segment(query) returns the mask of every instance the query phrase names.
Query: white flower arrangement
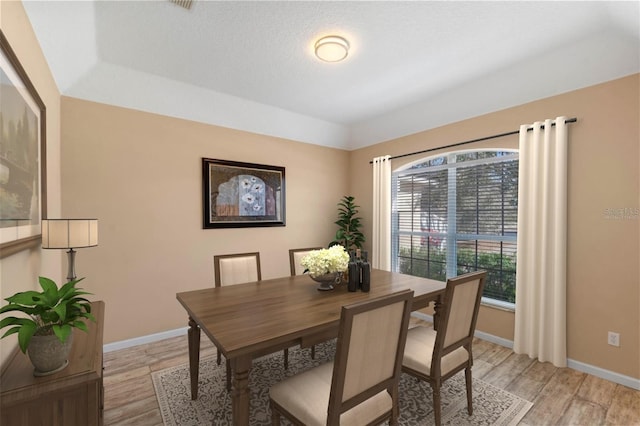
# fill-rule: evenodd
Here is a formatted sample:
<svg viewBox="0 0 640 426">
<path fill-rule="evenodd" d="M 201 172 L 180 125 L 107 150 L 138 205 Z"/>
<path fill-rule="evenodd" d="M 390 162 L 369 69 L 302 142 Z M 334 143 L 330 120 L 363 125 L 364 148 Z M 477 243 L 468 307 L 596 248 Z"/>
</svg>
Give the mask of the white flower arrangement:
<svg viewBox="0 0 640 426">
<path fill-rule="evenodd" d="M 314 250 L 310 252 L 301 259 L 301 264 L 311 276 L 320 276 L 328 273 L 343 272 L 347 270 L 348 265 L 350 258 L 344 247 L 341 245 L 335 245 L 327 249 Z"/>
</svg>

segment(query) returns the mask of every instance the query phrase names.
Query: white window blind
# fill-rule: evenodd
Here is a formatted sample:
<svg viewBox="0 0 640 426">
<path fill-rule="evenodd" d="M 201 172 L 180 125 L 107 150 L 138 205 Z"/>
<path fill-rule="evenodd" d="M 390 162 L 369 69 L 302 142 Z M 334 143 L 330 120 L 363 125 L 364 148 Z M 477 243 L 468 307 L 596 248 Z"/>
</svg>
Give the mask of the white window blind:
<svg viewBox="0 0 640 426">
<path fill-rule="evenodd" d="M 483 268 L 488 274 L 483 297 L 511 305 L 515 302 L 515 290 L 518 172 L 518 154 L 514 151 L 475 151 L 450 153 L 443 156 L 428 158 L 406 169 L 395 172 L 392 178 L 393 203 L 392 222 L 392 267 L 394 271 L 441 280 Z"/>
</svg>

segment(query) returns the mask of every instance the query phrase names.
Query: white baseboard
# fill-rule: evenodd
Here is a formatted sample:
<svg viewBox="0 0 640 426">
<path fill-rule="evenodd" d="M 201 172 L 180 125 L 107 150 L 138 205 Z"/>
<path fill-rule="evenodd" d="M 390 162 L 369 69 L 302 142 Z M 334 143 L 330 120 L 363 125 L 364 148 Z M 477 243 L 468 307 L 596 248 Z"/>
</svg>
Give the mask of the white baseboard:
<svg viewBox="0 0 640 426">
<path fill-rule="evenodd" d="M 636 390 L 640 390 L 640 379 L 635 378 L 617 373 L 584 363 L 570 359 L 567 359 L 567 366 L 575 370 L 589 374 L 615 383 L 623 385 Z"/>
<path fill-rule="evenodd" d="M 188 327 L 181 328 L 134 338 L 112 343 L 106 344 L 103 347 L 103 352 L 109 352 L 154 342 L 178 336 L 186 335 Z"/>
<path fill-rule="evenodd" d="M 574 360 L 568 358 L 567 363 L 569 368 L 595 376 L 633 389 L 640 390 L 640 379 L 627 376 Z M 169 338 L 182 336 L 187 333 L 188 327 L 181 328 L 125 340 L 104 345 L 103 350 L 105 353 L 135 346 L 154 342 Z M 491 342 L 513 350 L 513 341 L 479 331 L 475 331 L 475 336 L 483 340 Z M 412 312 L 412 316 L 429 322 L 433 322 L 433 317 L 429 315 L 419 312 Z"/>
<path fill-rule="evenodd" d="M 640 390 L 640 379 L 627 376 L 574 360 L 568 358 L 567 363 L 568 368 L 569 368 L 595 376 L 612 382 L 626 386 L 633 389 Z M 503 346 L 508 348 L 513 349 L 513 341 L 479 331 L 475 331 L 475 336 L 483 340 Z M 433 316 L 419 312 L 412 312 L 412 316 L 426 321 L 433 322 Z"/>
</svg>

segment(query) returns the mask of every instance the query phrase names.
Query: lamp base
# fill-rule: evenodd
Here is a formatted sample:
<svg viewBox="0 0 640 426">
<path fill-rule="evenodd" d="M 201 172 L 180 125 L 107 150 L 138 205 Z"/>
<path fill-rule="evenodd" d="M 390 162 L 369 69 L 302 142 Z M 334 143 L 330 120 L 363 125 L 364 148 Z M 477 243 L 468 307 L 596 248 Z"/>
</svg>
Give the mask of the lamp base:
<svg viewBox="0 0 640 426">
<path fill-rule="evenodd" d="M 68 281 L 72 281 L 76 279 L 75 266 L 75 256 L 77 252 L 71 248 L 67 251 L 68 257 L 68 270 L 67 279 Z"/>
</svg>

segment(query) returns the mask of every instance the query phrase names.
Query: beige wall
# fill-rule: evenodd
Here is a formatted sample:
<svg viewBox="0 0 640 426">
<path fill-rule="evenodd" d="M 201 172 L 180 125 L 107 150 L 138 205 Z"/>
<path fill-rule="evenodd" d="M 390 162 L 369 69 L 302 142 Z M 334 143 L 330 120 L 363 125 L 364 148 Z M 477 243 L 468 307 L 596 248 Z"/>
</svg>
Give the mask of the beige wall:
<svg viewBox="0 0 640 426">
<path fill-rule="evenodd" d="M 20 62 L 44 103 L 46 108 L 47 172 L 48 201 L 47 206 L 48 213 L 55 215 L 60 213 L 60 171 L 59 166 L 60 144 L 60 96 L 31 26 L 21 3 L 17 1 L 0 1 L 0 27 Z M 25 250 L 0 260 L 0 298 L 5 298 L 17 292 L 38 288 L 37 277 L 41 274 L 58 280 L 62 277 L 61 266 L 61 253 L 57 251 L 43 251 L 37 246 L 31 250 Z M 0 365 L 4 363 L 10 353 L 17 345 L 16 335 L 0 340 Z"/>
<path fill-rule="evenodd" d="M 517 129 L 520 124 L 559 115 L 576 116 L 579 122 L 570 125 L 569 189 L 568 354 L 571 359 L 640 379 L 640 295 L 639 288 L 640 260 L 638 220 L 606 220 L 603 211 L 609 208 L 637 208 L 640 202 L 639 93 L 638 75 L 479 117 L 351 152 L 336 150 L 88 102 L 60 96 L 20 2 L 0 0 L 0 25 L 47 106 L 47 179 L 49 217 L 96 217 L 100 219 L 100 246 L 78 251 L 77 263 L 78 275 L 87 277 L 85 287 L 107 303 L 105 344 L 185 326 L 186 316 L 175 299 L 175 292 L 211 286 L 213 254 L 257 250 L 262 254 L 264 279 L 288 274 L 287 248 L 326 244 L 334 232 L 335 203 L 345 193 L 356 195 L 366 226 L 371 220 L 371 160 L 376 155 L 394 155 Z M 287 182 L 287 227 L 201 230 L 201 156 L 285 166 Z M 2 296 L 35 287 L 38 274 L 61 279 L 66 262 L 59 251 L 34 249 L 0 260 Z M 484 307 L 479 317 L 479 329 L 507 339 L 513 338 L 513 314 Z M 621 332 L 621 348 L 606 345 L 608 330 Z M 4 362 L 15 341 L 0 340 L 0 360 Z M 485 146 L 516 146 L 513 137 L 487 142 Z M 410 157 L 403 162 L 394 161 L 394 167 L 417 158 Z"/>
<path fill-rule="evenodd" d="M 363 219 L 367 225 L 371 223 L 372 188 L 369 162 L 374 156 L 397 155 L 515 130 L 522 124 L 563 115 L 578 118 L 578 122 L 569 125 L 569 161 L 567 313 L 568 358 L 640 379 L 640 280 L 638 267 L 640 234 L 639 219 L 613 220 L 605 218 L 605 208 L 639 208 L 640 185 L 639 74 L 479 117 L 354 151 L 350 160 L 351 191 L 363 207 Z M 513 340 L 513 314 L 485 307 L 480 312 L 478 328 L 486 333 Z M 471 146 L 513 147 L 517 142 L 517 135 L 485 142 Z M 621 333 L 621 347 L 607 346 L 607 331 L 615 331 Z M 393 168 L 417 160 L 419 156 L 392 161 Z"/>
<path fill-rule="evenodd" d="M 62 97 L 62 193 L 63 215 L 70 217 L 97 217 L 99 221 L 99 247 L 79 250 L 76 261 L 77 276 L 86 276 L 84 287 L 106 302 L 105 344 L 186 326 L 187 315 L 175 299 L 178 292 L 213 286 L 213 256 L 217 254 L 259 251 L 261 255 L 262 277 L 266 279 L 289 274 L 288 248 L 326 246 L 335 234 L 336 204 L 347 191 L 348 152 L 306 144 L 69 98 Z M 202 157 L 284 166 L 286 185 L 286 227 L 226 229 L 202 229 Z"/>
</svg>

